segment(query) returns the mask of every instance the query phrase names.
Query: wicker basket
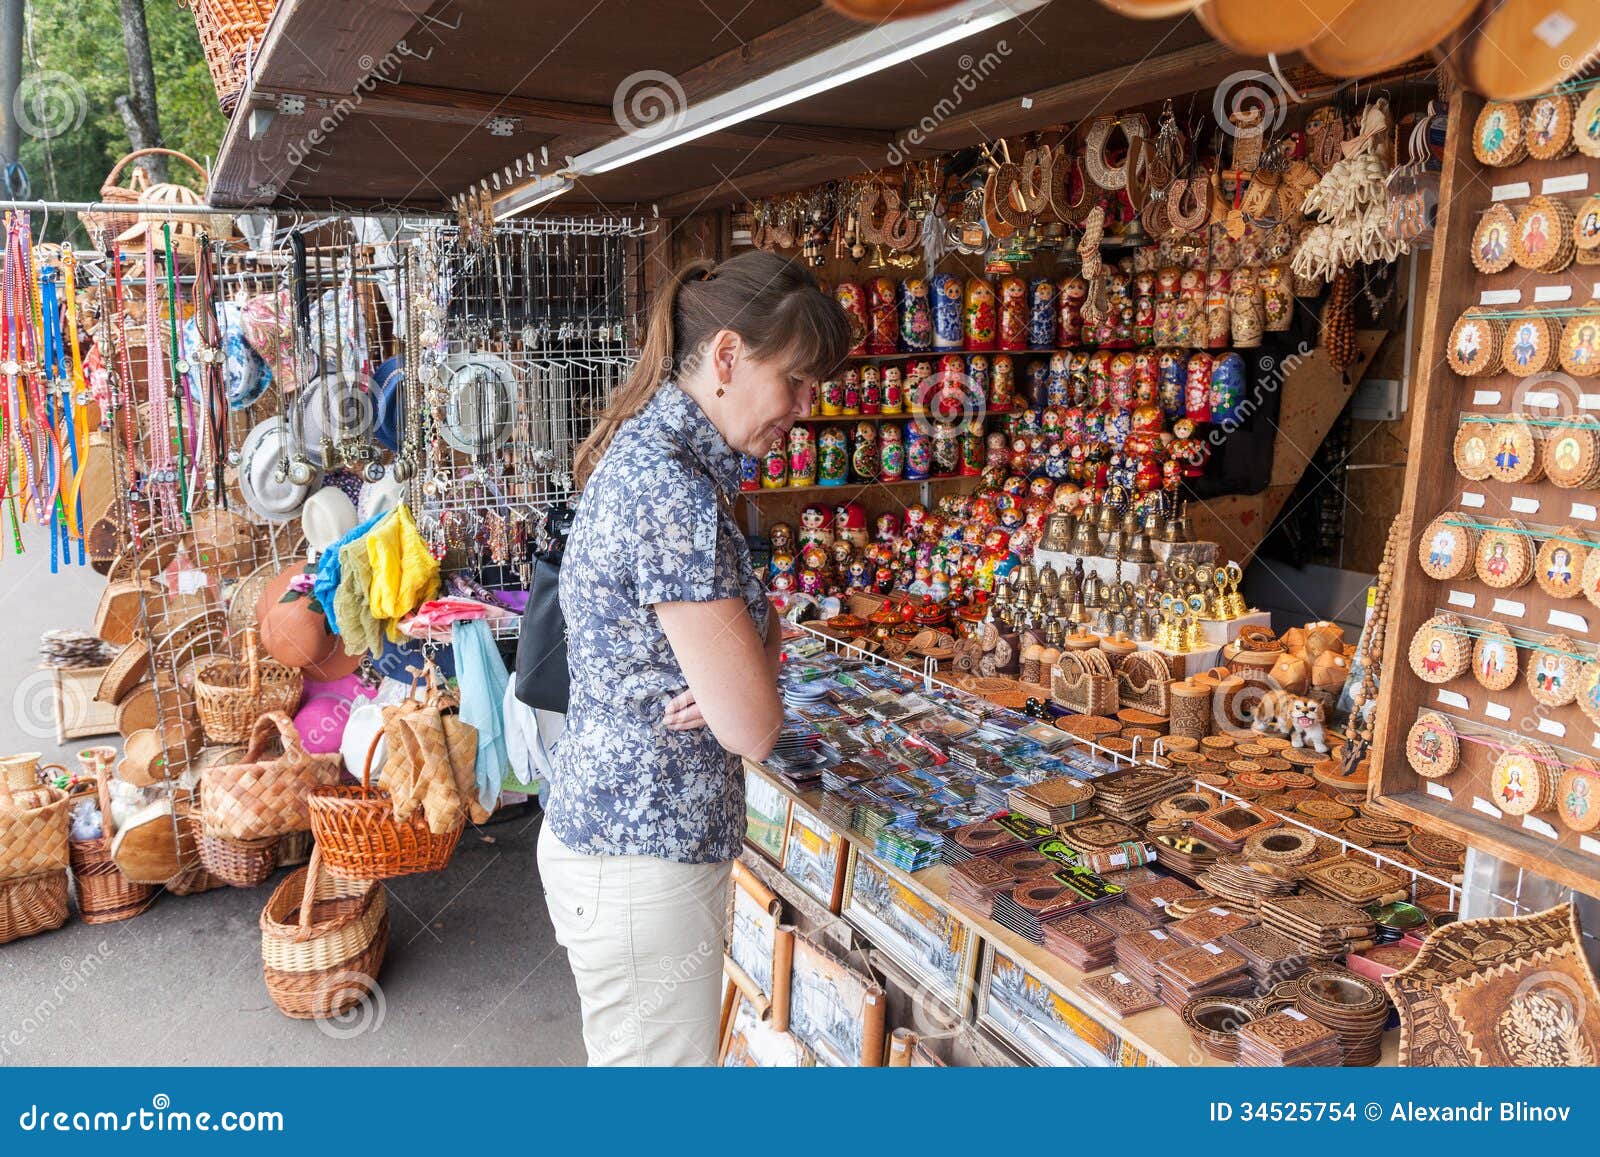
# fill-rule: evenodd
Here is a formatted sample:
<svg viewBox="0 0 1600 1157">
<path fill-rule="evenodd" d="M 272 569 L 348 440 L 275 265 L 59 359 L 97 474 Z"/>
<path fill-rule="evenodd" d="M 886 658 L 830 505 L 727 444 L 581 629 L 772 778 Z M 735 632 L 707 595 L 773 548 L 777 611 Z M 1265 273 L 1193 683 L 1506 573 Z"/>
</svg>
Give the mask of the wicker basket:
<svg viewBox="0 0 1600 1157">
<path fill-rule="evenodd" d="M 222 111 L 231 114 L 246 83 L 251 54 L 259 47 L 277 0 L 179 0 L 194 13 L 198 34 Z"/>
<path fill-rule="evenodd" d="M 46 785 L 14 790 L 9 784 L 0 783 L 0 880 L 13 880 L 66 869 L 70 864 L 68 811 L 72 800 L 66 792 Z"/>
<path fill-rule="evenodd" d="M 441 870 L 447 865 L 461 834 L 461 827 L 440 835 L 431 833 L 420 807 L 407 822 L 397 821 L 389 792 L 371 787 L 372 762 L 383 733 L 375 734 L 367 752 L 360 786 L 316 787 L 308 798 L 312 833 L 326 870 L 345 879 L 373 880 Z"/>
<path fill-rule="evenodd" d="M 0 881 L 0 944 L 59 928 L 68 918 L 68 873 L 63 869 L 42 872 L 34 875 Z"/>
<path fill-rule="evenodd" d="M 308 862 L 312 848 L 313 842 L 309 831 L 301 831 L 288 834 L 279 838 L 278 861 L 280 867 L 298 867 Z"/>
<path fill-rule="evenodd" d="M 235 744 L 247 741 L 258 719 L 271 712 L 294 713 L 303 692 L 304 679 L 301 671 L 270 659 L 261 660 L 255 629 L 246 629 L 244 637 L 244 661 L 239 662 L 223 658 L 211 658 L 198 669 L 194 689 L 199 717 L 209 743 Z"/>
<path fill-rule="evenodd" d="M 291 874 L 278 886 L 259 917 L 264 978 L 271 999 L 285 1015 L 302 1019 L 321 1019 L 338 1015 L 366 998 L 382 964 L 387 944 L 389 926 L 385 890 L 376 881 L 343 879 L 324 871 L 320 847 L 314 848 L 309 864 Z"/>
<path fill-rule="evenodd" d="M 130 918 L 143 912 L 155 898 L 156 890 L 153 886 L 131 882 L 112 860 L 110 850 L 115 834 L 109 799 L 108 778 L 104 774 L 94 782 L 102 818 L 102 836 L 91 840 L 69 842 L 69 851 L 80 916 L 86 924 L 102 924 Z"/>
<path fill-rule="evenodd" d="M 201 863 L 209 874 L 230 886 L 240 888 L 255 888 L 268 880 L 278 866 L 278 837 L 253 840 L 237 840 L 202 832 L 198 839 L 198 850 Z"/>
</svg>

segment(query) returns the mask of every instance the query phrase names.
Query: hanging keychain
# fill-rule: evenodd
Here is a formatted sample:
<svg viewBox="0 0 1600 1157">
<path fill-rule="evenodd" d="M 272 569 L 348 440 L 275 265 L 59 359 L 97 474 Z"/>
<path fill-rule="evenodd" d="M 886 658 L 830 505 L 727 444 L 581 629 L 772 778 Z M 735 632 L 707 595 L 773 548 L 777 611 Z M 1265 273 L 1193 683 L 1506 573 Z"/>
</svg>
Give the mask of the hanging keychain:
<svg viewBox="0 0 1600 1157">
<path fill-rule="evenodd" d="M 71 432 L 74 474 L 70 489 L 73 513 L 77 530 L 78 565 L 87 565 L 86 548 L 87 529 L 84 518 L 81 488 L 92 448 L 89 441 L 88 412 L 91 396 L 85 372 L 78 326 L 78 302 L 76 284 L 76 257 L 71 245 L 64 247 L 63 264 L 65 307 L 71 358 L 71 379 L 69 384 L 72 416 Z"/>
</svg>

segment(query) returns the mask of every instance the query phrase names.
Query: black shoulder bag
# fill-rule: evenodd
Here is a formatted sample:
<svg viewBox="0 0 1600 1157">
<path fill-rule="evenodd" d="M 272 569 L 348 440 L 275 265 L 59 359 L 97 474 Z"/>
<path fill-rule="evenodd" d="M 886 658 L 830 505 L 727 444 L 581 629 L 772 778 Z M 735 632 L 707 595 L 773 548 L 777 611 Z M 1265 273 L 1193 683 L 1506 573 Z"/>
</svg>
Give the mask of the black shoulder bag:
<svg viewBox="0 0 1600 1157">
<path fill-rule="evenodd" d="M 574 519 L 574 511 L 563 503 L 546 512 L 545 544 L 533 553 L 533 567 L 528 599 L 521 625 L 515 664 L 515 694 L 519 700 L 530 707 L 564 714 L 568 708 L 570 683 L 565 622 L 559 599 L 560 568 L 566 541 Z"/>
</svg>

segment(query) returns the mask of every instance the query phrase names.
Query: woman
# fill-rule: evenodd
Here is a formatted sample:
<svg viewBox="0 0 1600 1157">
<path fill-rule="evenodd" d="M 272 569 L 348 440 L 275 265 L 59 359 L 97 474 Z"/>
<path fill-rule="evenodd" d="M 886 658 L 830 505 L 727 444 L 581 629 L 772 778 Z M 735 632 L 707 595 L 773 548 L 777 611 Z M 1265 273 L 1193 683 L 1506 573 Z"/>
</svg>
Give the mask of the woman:
<svg viewBox="0 0 1600 1157">
<path fill-rule="evenodd" d="M 741 756 L 761 760 L 771 751 L 784 714 L 776 686 L 780 632 L 733 515 L 742 454 L 759 456 L 809 410 L 813 384 L 842 360 L 853 342 L 847 317 L 799 263 L 756 250 L 715 266 L 699 261 L 678 272 L 654 301 L 640 360 L 574 462 L 582 495 L 562 565 L 560 597 L 568 628 L 570 707 L 553 774 L 537 857 L 557 940 L 567 948 L 582 1005 L 589 1064 L 705 1065 L 716 1060 L 728 872 L 746 830 Z"/>
</svg>

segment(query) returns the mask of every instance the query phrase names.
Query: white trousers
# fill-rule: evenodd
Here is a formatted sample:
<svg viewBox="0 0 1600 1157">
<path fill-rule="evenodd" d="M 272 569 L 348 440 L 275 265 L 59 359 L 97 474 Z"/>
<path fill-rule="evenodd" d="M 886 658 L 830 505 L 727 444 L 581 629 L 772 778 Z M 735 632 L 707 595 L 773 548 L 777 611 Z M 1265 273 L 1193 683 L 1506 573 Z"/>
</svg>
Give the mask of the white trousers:
<svg viewBox="0 0 1600 1157">
<path fill-rule="evenodd" d="M 584 1037 L 590 1066 L 701 1066 L 715 1064 L 722 991 L 722 965 L 730 864 L 683 864 L 645 856 L 601 856 L 576 853 L 543 826 L 536 855 L 557 942 L 567 949 L 581 1004 Z"/>
</svg>

